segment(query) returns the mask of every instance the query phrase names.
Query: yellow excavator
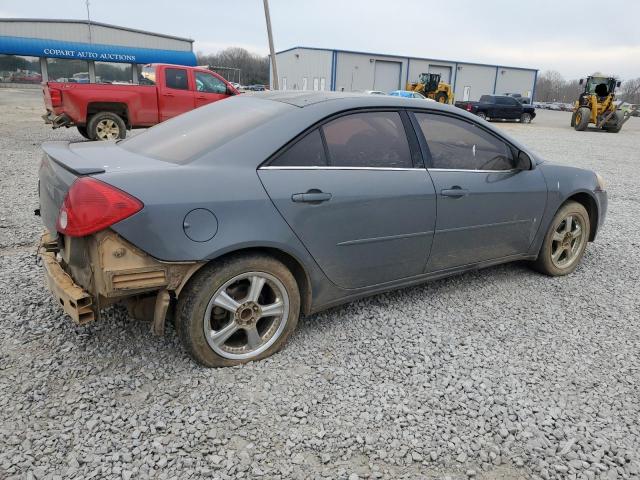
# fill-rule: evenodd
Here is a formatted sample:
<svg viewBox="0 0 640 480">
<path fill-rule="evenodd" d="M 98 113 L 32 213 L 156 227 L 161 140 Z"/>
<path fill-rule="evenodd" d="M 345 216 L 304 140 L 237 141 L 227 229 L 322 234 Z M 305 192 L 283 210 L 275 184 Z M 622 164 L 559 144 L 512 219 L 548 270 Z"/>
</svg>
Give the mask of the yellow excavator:
<svg viewBox="0 0 640 480">
<path fill-rule="evenodd" d="M 618 109 L 618 106 L 615 101 L 615 89 L 620 86 L 620 82 L 616 78 L 607 76 L 600 74 L 595 74 L 584 79 L 580 79 L 580 85 L 584 85 L 584 91 L 580 94 L 579 99 L 575 102 L 574 109 L 571 120 L 571 126 L 578 131 L 585 131 L 590 124 L 594 124 L 596 128 L 615 133 L 619 132 L 623 125 L 631 116 Z"/>
<path fill-rule="evenodd" d="M 434 73 L 421 73 L 417 82 L 407 84 L 406 90 L 418 92 L 426 97 L 434 100 L 440 103 L 446 103 L 453 104 L 454 100 L 453 90 L 450 84 L 441 81 L 441 75 Z"/>
</svg>

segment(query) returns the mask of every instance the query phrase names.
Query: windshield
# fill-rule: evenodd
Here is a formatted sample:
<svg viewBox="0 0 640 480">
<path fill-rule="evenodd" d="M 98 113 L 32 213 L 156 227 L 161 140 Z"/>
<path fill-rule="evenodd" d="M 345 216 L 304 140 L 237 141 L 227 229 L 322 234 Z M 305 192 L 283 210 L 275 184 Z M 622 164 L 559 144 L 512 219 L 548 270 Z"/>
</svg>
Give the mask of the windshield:
<svg viewBox="0 0 640 480">
<path fill-rule="evenodd" d="M 612 78 L 600 77 L 592 77 L 588 79 L 586 87 L 586 92 L 589 94 L 594 94 L 599 93 L 600 96 L 605 96 L 614 91 L 615 85 L 616 80 Z M 606 87 L 607 93 L 604 93 L 603 87 L 598 88 L 599 85 L 603 85 Z M 597 88 L 600 92 L 600 93 L 596 90 Z"/>
<path fill-rule="evenodd" d="M 128 151 L 160 160 L 177 164 L 186 164 L 205 153 L 226 143 L 273 118 L 282 112 L 293 107 L 281 102 L 270 101 L 247 97 L 234 97 L 230 99 L 221 100 L 186 113 L 159 124 L 140 134 L 121 141 L 118 145 Z"/>
</svg>

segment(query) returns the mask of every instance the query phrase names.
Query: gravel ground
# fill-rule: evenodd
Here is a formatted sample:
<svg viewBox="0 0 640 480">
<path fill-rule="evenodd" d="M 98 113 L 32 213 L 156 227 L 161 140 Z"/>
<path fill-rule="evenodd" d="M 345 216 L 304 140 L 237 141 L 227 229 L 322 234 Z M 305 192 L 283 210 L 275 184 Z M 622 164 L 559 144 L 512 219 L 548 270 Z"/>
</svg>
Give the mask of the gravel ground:
<svg viewBox="0 0 640 480">
<path fill-rule="evenodd" d="M 51 131 L 38 117 L 42 108 L 38 91 L 0 90 L 0 319 L 0 478 L 327 478 L 549 479 L 640 478 L 640 306 L 639 156 L 640 119 L 631 119 L 620 134 L 571 131 L 568 113 L 541 111 L 532 125 L 500 124 L 553 161 L 597 169 L 609 183 L 610 207 L 607 224 L 575 273 L 565 278 L 545 278 L 521 264 L 506 265 L 369 298 L 304 319 L 286 350 L 265 361 L 235 368 L 208 370 L 197 367 L 184 353 L 171 326 L 163 339 L 149 335 L 149 325 L 129 319 L 122 308 L 113 308 L 100 323 L 78 328 L 66 320 L 43 287 L 41 268 L 34 261 L 35 243 L 41 227 L 31 211 L 37 206 L 36 182 L 41 142 L 51 139 L 82 140 L 74 130 Z"/>
</svg>

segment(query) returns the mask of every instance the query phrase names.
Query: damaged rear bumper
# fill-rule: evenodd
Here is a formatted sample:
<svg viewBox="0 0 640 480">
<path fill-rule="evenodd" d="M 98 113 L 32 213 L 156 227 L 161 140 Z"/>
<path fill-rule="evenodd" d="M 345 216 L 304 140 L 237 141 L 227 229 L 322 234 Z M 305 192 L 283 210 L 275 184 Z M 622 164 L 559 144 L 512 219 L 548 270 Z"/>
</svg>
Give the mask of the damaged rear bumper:
<svg viewBox="0 0 640 480">
<path fill-rule="evenodd" d="M 74 322 L 81 325 L 89 323 L 96 319 L 95 303 L 91 295 L 86 291 L 75 283 L 71 277 L 64 271 L 56 259 L 56 253 L 41 250 L 40 255 L 44 265 L 46 283 L 53 296 L 62 306 L 66 314 L 68 314 Z"/>
<path fill-rule="evenodd" d="M 73 125 L 73 120 L 65 113 L 58 115 L 54 114 L 52 111 L 48 111 L 46 114 L 42 115 L 42 117 L 46 124 L 51 124 L 53 129 L 59 128 L 64 126 L 68 127 Z"/>
<path fill-rule="evenodd" d="M 153 321 L 153 332 L 159 334 L 163 332 L 165 318 L 171 297 L 176 298 L 187 280 L 202 266 L 203 262 L 162 262 L 139 250 L 114 232 L 107 230 L 87 237 L 77 238 L 62 237 L 54 238 L 47 232 L 41 238 L 39 253 L 45 268 L 46 284 L 56 300 L 76 324 L 86 324 L 99 319 L 101 309 L 116 302 L 127 301 L 130 312 L 139 312 L 134 316 Z"/>
</svg>

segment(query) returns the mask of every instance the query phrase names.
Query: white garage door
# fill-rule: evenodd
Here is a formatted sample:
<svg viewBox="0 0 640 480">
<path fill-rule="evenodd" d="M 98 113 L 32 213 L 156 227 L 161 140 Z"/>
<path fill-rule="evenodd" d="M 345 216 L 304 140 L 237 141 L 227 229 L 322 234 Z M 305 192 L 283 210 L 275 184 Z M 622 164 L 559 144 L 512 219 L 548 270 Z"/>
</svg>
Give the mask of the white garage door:
<svg viewBox="0 0 640 480">
<path fill-rule="evenodd" d="M 447 66 L 435 65 L 429 65 L 429 73 L 437 73 L 441 75 L 441 81 L 447 83 L 451 83 L 451 67 Z"/>
<path fill-rule="evenodd" d="M 381 61 L 375 61 L 374 84 L 373 89 L 385 92 L 389 92 L 400 88 L 401 63 L 397 62 Z"/>
</svg>

